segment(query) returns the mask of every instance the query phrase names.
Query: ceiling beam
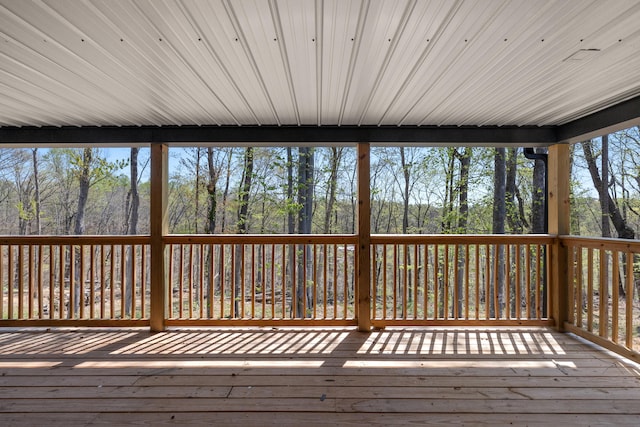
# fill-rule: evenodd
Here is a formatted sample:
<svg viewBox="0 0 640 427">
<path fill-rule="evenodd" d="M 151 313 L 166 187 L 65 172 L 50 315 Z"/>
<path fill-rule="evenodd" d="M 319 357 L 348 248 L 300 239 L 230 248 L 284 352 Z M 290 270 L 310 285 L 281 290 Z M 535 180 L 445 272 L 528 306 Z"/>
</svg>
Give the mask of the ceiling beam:
<svg viewBox="0 0 640 427">
<path fill-rule="evenodd" d="M 166 143 L 172 145 L 316 145 L 347 144 L 362 142 L 383 145 L 394 144 L 435 146 L 448 145 L 501 146 L 547 146 L 555 143 L 557 139 L 554 127 L 511 127 L 507 126 L 499 127 L 485 126 L 479 127 L 435 126 L 253 126 L 185 126 L 99 127 L 90 126 L 86 127 L 0 127 L 0 146 L 36 146 L 77 145 L 127 146 L 151 143 Z"/>
<path fill-rule="evenodd" d="M 640 96 L 638 96 L 584 117 L 565 124 L 558 127 L 557 132 L 558 142 L 563 143 L 572 143 L 584 141 L 621 130 L 640 125 Z"/>
</svg>

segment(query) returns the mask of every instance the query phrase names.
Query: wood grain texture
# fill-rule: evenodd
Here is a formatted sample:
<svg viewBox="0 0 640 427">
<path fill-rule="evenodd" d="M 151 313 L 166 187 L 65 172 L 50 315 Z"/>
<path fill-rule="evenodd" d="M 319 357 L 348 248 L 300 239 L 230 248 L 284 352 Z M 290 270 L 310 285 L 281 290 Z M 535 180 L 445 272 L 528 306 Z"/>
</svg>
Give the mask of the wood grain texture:
<svg viewBox="0 0 640 427">
<path fill-rule="evenodd" d="M 183 329 L 152 333 L 144 329 L 20 329 L 0 331 L 0 423 L 4 426 L 43 425 L 55 426 L 96 425 L 246 425 L 322 426 L 337 425 L 547 425 L 558 422 L 567 425 L 636 425 L 640 415 L 640 366 L 575 336 L 543 328 L 494 328 L 487 329 L 465 328 L 394 328 L 366 333 L 347 328 L 301 328 Z"/>
</svg>

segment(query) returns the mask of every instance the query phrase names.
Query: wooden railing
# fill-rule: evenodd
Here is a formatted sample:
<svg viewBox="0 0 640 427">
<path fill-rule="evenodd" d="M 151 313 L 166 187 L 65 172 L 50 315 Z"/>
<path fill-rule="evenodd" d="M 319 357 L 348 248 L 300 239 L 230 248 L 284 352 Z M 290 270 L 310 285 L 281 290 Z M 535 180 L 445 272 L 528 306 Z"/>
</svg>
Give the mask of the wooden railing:
<svg viewBox="0 0 640 427">
<path fill-rule="evenodd" d="M 31 321 L 36 323 L 76 325 L 98 320 L 103 325 L 145 324 L 149 314 L 149 276 L 148 271 L 149 261 L 148 236 L 85 236 L 79 237 L 39 236 L 19 237 L 4 237 L 0 239 L 0 281 L 2 288 L 0 295 L 0 319 L 12 321 Z"/>
<path fill-rule="evenodd" d="M 565 326 L 568 330 L 629 357 L 640 360 L 640 340 L 637 335 L 640 328 L 640 305 L 637 299 L 640 283 L 640 269 L 637 264 L 640 259 L 640 241 L 632 241 L 620 239 L 588 238 L 569 236 L 562 236 L 559 241 L 568 249 L 568 320 Z"/>
<path fill-rule="evenodd" d="M 168 297 L 169 317 L 167 323 L 171 325 L 197 324 L 204 325 L 234 324 L 238 325 L 271 322 L 294 324 L 307 324 L 320 321 L 323 325 L 355 325 L 355 253 L 356 237 L 352 235 L 282 235 L 275 236 L 253 235 L 181 236 L 173 235 L 165 238 L 168 249 L 168 273 L 170 289 Z"/>
<path fill-rule="evenodd" d="M 170 235 L 163 237 L 165 264 L 164 285 L 165 325 L 357 325 L 357 249 L 358 236 L 353 235 Z M 372 235 L 370 242 L 370 282 L 369 315 L 373 326 L 454 324 L 459 325 L 549 325 L 547 277 L 549 247 L 555 241 L 551 236 L 475 235 Z M 23 323 L 65 325 L 149 325 L 151 305 L 150 237 L 146 236 L 20 237 L 0 237 L 0 281 L 3 291 L 0 297 L 0 315 L 4 324 Z"/>
<path fill-rule="evenodd" d="M 549 324 L 547 313 L 547 272 L 549 249 L 554 239 L 549 236 L 457 235 L 377 235 L 371 237 L 372 251 L 372 323 L 377 326 L 391 325 L 444 324 L 470 325 L 487 324 Z"/>
</svg>

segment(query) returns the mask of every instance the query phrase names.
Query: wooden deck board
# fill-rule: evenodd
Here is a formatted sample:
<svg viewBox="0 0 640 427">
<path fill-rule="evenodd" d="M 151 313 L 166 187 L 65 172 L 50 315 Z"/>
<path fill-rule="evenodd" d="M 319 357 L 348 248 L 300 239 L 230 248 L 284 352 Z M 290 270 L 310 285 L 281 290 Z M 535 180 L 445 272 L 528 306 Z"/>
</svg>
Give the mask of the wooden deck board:
<svg viewBox="0 0 640 427">
<path fill-rule="evenodd" d="M 145 330 L 8 330 L 0 332 L 0 425 L 233 425 L 406 425 L 410 424 L 497 425 L 637 425 L 640 418 L 640 366 L 569 335 L 541 328 L 476 330 L 472 329 L 390 329 L 366 334 L 346 329 L 289 329 L 179 330 L 153 334 Z"/>
</svg>

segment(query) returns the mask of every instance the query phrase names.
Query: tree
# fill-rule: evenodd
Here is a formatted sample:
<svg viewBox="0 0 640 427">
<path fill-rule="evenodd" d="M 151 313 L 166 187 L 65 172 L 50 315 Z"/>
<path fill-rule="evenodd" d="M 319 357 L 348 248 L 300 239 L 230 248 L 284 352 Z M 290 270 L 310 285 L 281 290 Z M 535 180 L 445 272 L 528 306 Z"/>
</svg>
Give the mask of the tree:
<svg viewBox="0 0 640 427">
<path fill-rule="evenodd" d="M 238 193 L 238 201 L 237 220 L 236 224 L 238 234 L 246 234 L 249 214 L 249 202 L 253 175 L 254 159 L 254 147 L 246 147 L 244 157 L 244 165 Z M 243 287 L 244 281 L 241 261 L 244 256 L 244 245 L 238 244 L 236 247 L 235 260 L 236 264 L 235 268 L 233 310 L 232 317 L 238 317 L 244 315 L 241 311 L 240 299 L 243 293 Z"/>
<path fill-rule="evenodd" d="M 492 233 L 496 234 L 505 234 L 506 204 L 506 157 L 505 148 L 501 147 L 495 149 L 494 162 L 494 183 Z M 492 268 L 492 274 L 497 275 L 496 280 L 492 280 L 493 283 L 497 283 L 497 290 L 492 285 L 488 303 L 490 304 L 490 316 L 496 318 L 500 317 L 504 307 L 504 285 L 505 279 L 504 268 L 504 249 L 503 245 L 497 245 L 493 256 L 497 258 L 497 271 Z"/>
<path fill-rule="evenodd" d="M 83 235 L 85 232 L 85 211 L 88 199 L 90 187 L 100 181 L 110 176 L 113 171 L 124 164 L 121 162 L 109 162 L 98 153 L 97 149 L 86 147 L 79 151 L 73 150 L 68 152 L 71 157 L 70 162 L 72 166 L 72 173 L 76 178 L 78 182 L 78 189 L 77 208 L 75 213 L 74 230 L 74 235 Z M 77 314 L 81 303 L 81 298 L 85 294 L 80 291 L 84 289 L 84 279 L 81 275 L 80 267 L 82 254 L 79 247 L 75 249 L 74 281 L 70 282 L 73 288 L 70 292 L 70 305 Z M 72 313 L 70 309 L 67 313 L 71 316 Z"/>
<path fill-rule="evenodd" d="M 609 193 L 607 184 L 608 180 L 608 176 L 601 178 L 596 162 L 596 155 L 593 149 L 593 141 L 589 140 L 581 143 L 585 159 L 595 188 L 598 193 L 601 206 L 603 210 L 603 215 L 611 220 L 617 232 L 619 238 L 628 239 L 634 239 L 635 235 L 634 231 L 627 223 L 620 211 L 617 201 L 613 199 Z"/>
<path fill-rule="evenodd" d="M 457 229 L 457 233 L 465 234 L 467 231 L 469 206 L 468 201 L 469 180 L 470 166 L 472 154 L 472 149 L 466 146 L 462 154 L 456 152 L 456 157 L 460 163 L 459 196 L 459 208 Z M 456 291 L 457 298 L 453 303 L 457 305 L 455 311 L 459 317 L 462 317 L 463 306 L 464 302 L 463 287 L 464 268 L 468 258 L 468 253 L 461 251 L 462 255 L 459 257 L 457 266 L 458 272 L 457 276 Z"/>
<path fill-rule="evenodd" d="M 127 195 L 125 212 L 126 216 L 125 225 L 125 234 L 137 235 L 139 203 L 140 204 L 138 188 L 138 161 L 139 147 L 131 147 L 130 154 L 130 188 Z M 133 272 L 134 254 L 134 248 L 128 246 L 126 253 L 126 274 L 127 280 L 125 288 L 125 316 L 131 316 L 133 303 L 133 290 L 136 286 Z"/>
<path fill-rule="evenodd" d="M 310 234 L 312 230 L 313 202 L 314 196 L 314 170 L 315 162 L 314 149 L 307 146 L 298 148 L 298 178 L 297 182 L 298 190 L 298 205 L 300 208 L 298 212 L 298 230 L 299 234 Z M 312 272 L 312 265 L 310 245 L 301 245 L 298 255 L 298 272 L 297 276 L 298 280 L 296 291 L 296 307 L 294 313 L 294 317 L 308 317 L 307 308 L 311 307 L 311 299 L 307 290 L 307 285 L 310 280 L 306 277 Z"/>
<path fill-rule="evenodd" d="M 338 173 L 344 148 L 332 146 L 330 147 L 329 168 L 329 176 L 327 180 L 326 204 L 323 231 L 323 233 L 328 234 L 332 233 L 332 225 L 336 212 L 336 195 L 338 183 Z"/>
<path fill-rule="evenodd" d="M 41 197 L 40 190 L 39 167 L 39 163 L 38 148 L 33 148 L 32 151 L 33 175 L 34 185 L 34 204 L 36 228 L 36 234 L 42 234 L 41 215 Z"/>
</svg>

